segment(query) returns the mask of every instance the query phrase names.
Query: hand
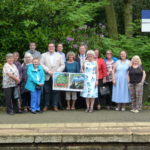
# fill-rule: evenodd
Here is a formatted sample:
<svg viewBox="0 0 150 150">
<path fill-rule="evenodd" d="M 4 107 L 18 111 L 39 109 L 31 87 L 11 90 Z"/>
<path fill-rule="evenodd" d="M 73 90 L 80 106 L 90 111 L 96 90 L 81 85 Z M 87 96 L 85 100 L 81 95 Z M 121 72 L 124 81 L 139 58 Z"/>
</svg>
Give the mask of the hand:
<svg viewBox="0 0 150 150">
<path fill-rule="evenodd" d="M 106 81 L 106 77 L 103 78 L 103 82 L 105 85 Z"/>
<path fill-rule="evenodd" d="M 20 83 L 20 79 L 17 79 L 16 82 L 18 85 Z"/>
<path fill-rule="evenodd" d="M 38 85 L 42 87 L 43 85 L 44 84 L 40 84 Z"/>
<path fill-rule="evenodd" d="M 116 85 L 116 80 L 113 80 L 113 84 Z"/>
<path fill-rule="evenodd" d="M 95 86 L 98 86 L 98 79 L 95 83 Z"/>
<path fill-rule="evenodd" d="M 52 71 L 48 71 L 48 75 L 49 73 L 52 77 L 53 73 Z"/>
</svg>

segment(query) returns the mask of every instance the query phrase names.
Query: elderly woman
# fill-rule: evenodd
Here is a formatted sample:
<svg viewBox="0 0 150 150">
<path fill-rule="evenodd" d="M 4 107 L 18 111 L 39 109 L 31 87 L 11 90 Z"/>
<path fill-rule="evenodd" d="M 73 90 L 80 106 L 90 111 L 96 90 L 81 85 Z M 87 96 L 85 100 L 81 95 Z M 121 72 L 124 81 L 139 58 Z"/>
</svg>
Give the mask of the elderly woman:
<svg viewBox="0 0 150 150">
<path fill-rule="evenodd" d="M 116 111 L 122 110 L 120 111 L 125 111 L 125 107 L 126 103 L 129 103 L 130 102 L 130 98 L 128 84 L 128 70 L 130 66 L 130 62 L 127 58 L 127 54 L 126 51 L 121 51 L 120 54 L 120 59 L 115 63 L 112 73 L 113 88 L 112 97 L 112 101 L 116 103 L 117 103 Z"/>
<path fill-rule="evenodd" d="M 85 98 L 86 98 L 86 102 L 87 110 L 86 108 L 85 112 L 93 112 L 93 108 L 95 100 L 98 96 L 98 68 L 97 63 L 94 58 L 95 56 L 95 54 L 93 50 L 89 50 L 87 53 L 87 59 L 84 63 L 82 67 L 82 72 L 85 73 L 85 77 L 84 88 L 83 92 L 81 92 L 81 96 Z"/>
<path fill-rule="evenodd" d="M 42 88 L 43 84 L 44 86 L 45 78 L 45 74 L 43 69 L 41 65 L 39 65 L 39 59 L 37 58 L 33 58 L 32 63 L 34 64 L 30 64 L 28 67 L 27 73 L 28 77 L 25 87 L 26 89 L 30 91 L 31 97 L 31 113 L 36 114 L 37 112 L 41 112 L 40 109 L 40 100 Z"/>
<path fill-rule="evenodd" d="M 17 101 L 14 96 L 15 87 L 20 83 L 19 73 L 17 68 L 15 64 L 14 66 L 14 58 L 12 53 L 10 53 L 6 55 L 6 59 L 7 61 L 4 66 L 3 69 L 3 81 L 2 85 L 3 83 L 4 94 L 6 102 L 7 112 L 8 114 L 13 115 L 13 114 L 18 112 L 19 110 Z"/>
<path fill-rule="evenodd" d="M 67 55 L 67 61 L 65 63 L 65 68 L 64 72 L 75 73 L 79 73 L 80 71 L 79 63 L 75 61 L 74 62 L 75 57 L 75 53 L 73 52 L 68 52 Z M 77 92 L 72 92 L 68 91 L 70 92 L 66 92 L 66 94 L 67 108 L 65 109 L 69 110 L 72 109 L 70 110 L 75 110 L 75 103 L 77 99 Z M 71 98 L 72 100 L 72 106 L 71 103 Z M 71 97 L 72 94 L 72 99 Z"/>
<path fill-rule="evenodd" d="M 142 109 L 142 105 L 143 89 L 143 84 L 145 80 L 146 76 L 146 74 L 142 66 L 141 60 L 139 56 L 133 56 L 132 60 L 131 61 L 131 65 L 128 71 L 129 81 L 129 86 L 131 98 L 132 104 L 132 109 L 131 111 L 135 113 L 138 113 L 140 109 L 141 111 Z"/>
<path fill-rule="evenodd" d="M 25 85 L 27 81 L 27 71 L 29 64 L 32 64 L 32 60 L 33 58 L 31 54 L 29 53 L 25 53 L 24 59 L 24 63 L 22 65 L 22 74 L 21 89 L 21 94 L 22 98 L 23 102 L 22 100 L 22 104 L 24 111 L 24 112 L 28 112 L 30 109 L 30 90 L 29 92 L 26 88 L 25 90 Z"/>
<path fill-rule="evenodd" d="M 110 94 L 108 95 L 106 95 L 106 103 L 107 109 L 111 109 L 110 108 L 112 105 L 112 99 L 111 101 L 112 95 L 112 84 L 113 86 L 112 79 L 112 73 L 113 67 L 115 63 L 118 59 L 115 57 L 113 57 L 113 54 L 111 50 L 107 50 L 106 52 L 106 56 L 104 60 L 106 64 L 107 72 L 106 82 L 106 86 L 108 86 L 110 90 Z"/>
</svg>

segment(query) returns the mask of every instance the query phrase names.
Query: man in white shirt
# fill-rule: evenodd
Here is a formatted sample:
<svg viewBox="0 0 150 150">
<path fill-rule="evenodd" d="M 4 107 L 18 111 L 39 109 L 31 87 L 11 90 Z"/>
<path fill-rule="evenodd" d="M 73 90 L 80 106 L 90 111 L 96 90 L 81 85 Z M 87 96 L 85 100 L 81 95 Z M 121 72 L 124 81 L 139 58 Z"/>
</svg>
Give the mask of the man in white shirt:
<svg viewBox="0 0 150 150">
<path fill-rule="evenodd" d="M 40 62 L 43 67 L 43 68 L 45 71 L 46 75 L 46 79 L 44 87 L 44 107 L 43 111 L 47 111 L 48 110 L 48 106 L 49 106 L 51 100 L 51 105 L 53 106 L 54 110 L 54 111 L 58 111 L 58 106 L 60 98 L 59 95 L 59 91 L 56 91 L 52 89 L 52 77 L 54 72 L 62 72 L 64 70 L 65 66 L 64 61 L 61 55 L 56 52 L 55 51 L 55 44 L 53 43 L 49 43 L 48 46 L 48 52 L 44 53 L 41 55 L 41 59 Z"/>
</svg>

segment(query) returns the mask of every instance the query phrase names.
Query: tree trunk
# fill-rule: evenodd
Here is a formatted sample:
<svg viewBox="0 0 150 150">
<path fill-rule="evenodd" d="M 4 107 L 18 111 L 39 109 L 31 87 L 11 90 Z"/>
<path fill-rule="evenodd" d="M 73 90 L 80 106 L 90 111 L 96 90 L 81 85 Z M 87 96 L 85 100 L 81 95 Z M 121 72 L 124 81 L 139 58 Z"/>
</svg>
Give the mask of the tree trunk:
<svg viewBox="0 0 150 150">
<path fill-rule="evenodd" d="M 132 25 L 133 17 L 133 13 L 132 15 L 133 11 L 132 13 L 133 9 L 133 0 L 124 0 L 124 19 L 125 31 L 125 35 L 129 37 L 132 37 L 133 33 Z"/>
<path fill-rule="evenodd" d="M 108 30 L 109 36 L 110 37 L 116 39 L 118 37 L 117 22 L 116 16 L 113 3 L 113 0 L 107 0 L 109 3 L 105 8 L 106 17 Z"/>
</svg>

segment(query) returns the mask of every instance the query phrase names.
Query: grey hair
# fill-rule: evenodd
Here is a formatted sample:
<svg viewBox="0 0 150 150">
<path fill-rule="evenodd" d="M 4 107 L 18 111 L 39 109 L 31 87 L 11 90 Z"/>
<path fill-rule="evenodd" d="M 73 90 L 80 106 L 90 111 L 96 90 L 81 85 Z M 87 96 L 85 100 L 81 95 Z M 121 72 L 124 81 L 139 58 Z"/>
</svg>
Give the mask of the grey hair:
<svg viewBox="0 0 150 150">
<path fill-rule="evenodd" d="M 26 52 L 24 56 L 24 63 L 26 63 L 26 57 L 31 57 L 29 58 L 33 59 L 33 57 L 30 53 Z"/>
<path fill-rule="evenodd" d="M 13 57 L 13 53 L 10 53 L 6 54 L 6 60 L 12 57 Z"/>
<path fill-rule="evenodd" d="M 67 53 L 67 59 L 69 59 L 69 56 L 74 56 L 75 59 L 75 53 L 71 51 Z"/>
</svg>

